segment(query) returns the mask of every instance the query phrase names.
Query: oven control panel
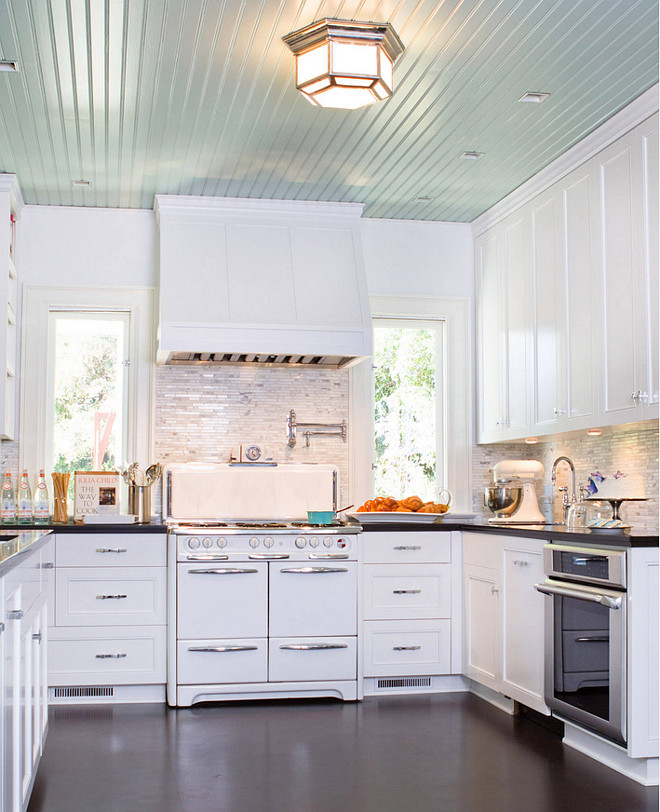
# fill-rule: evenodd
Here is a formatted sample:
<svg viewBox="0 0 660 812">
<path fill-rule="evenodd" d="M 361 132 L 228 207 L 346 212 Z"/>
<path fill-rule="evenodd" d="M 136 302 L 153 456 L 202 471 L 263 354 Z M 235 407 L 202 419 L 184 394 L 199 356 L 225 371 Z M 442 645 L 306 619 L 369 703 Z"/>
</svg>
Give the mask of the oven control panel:
<svg viewBox="0 0 660 812">
<path fill-rule="evenodd" d="M 355 557 L 353 552 L 354 544 L 350 536 L 294 533 L 283 535 L 254 534 L 202 533 L 196 534 L 176 534 L 178 559 L 184 561 L 204 558 L 247 557 L 257 554 L 266 561 L 270 553 L 274 558 L 287 553 L 287 557 L 300 559 L 330 557 Z"/>
</svg>

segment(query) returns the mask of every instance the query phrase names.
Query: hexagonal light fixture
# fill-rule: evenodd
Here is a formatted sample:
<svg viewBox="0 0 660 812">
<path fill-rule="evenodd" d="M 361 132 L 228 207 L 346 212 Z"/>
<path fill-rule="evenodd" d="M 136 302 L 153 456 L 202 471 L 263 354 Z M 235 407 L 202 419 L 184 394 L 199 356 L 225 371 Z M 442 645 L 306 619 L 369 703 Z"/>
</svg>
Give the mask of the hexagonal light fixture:
<svg viewBox="0 0 660 812">
<path fill-rule="evenodd" d="M 393 64 L 405 48 L 390 23 L 369 23 L 329 19 L 323 19 L 287 35 L 282 39 L 296 56 L 296 86 L 310 103 L 316 106 L 347 109 L 356 109 L 387 98 L 393 94 Z"/>
</svg>

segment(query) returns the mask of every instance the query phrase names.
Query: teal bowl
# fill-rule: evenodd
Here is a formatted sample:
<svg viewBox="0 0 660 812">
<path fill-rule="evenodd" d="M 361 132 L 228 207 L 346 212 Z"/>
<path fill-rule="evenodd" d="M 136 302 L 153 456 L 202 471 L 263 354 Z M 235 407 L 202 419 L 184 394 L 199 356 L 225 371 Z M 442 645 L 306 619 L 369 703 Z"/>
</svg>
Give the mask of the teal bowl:
<svg viewBox="0 0 660 812">
<path fill-rule="evenodd" d="M 334 521 L 335 515 L 334 511 L 308 511 L 307 516 L 309 524 L 314 525 L 330 525 Z"/>
</svg>

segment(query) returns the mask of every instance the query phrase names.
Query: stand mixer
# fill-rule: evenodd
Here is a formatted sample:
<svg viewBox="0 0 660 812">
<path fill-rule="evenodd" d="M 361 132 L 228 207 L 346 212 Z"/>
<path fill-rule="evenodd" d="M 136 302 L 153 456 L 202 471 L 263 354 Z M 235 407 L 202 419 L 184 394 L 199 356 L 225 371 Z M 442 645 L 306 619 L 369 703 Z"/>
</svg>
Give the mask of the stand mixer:
<svg viewBox="0 0 660 812">
<path fill-rule="evenodd" d="M 505 460 L 496 464 L 493 469 L 493 485 L 485 487 L 484 502 L 496 516 L 488 522 L 500 524 L 544 524 L 546 520 L 539 510 L 534 482 L 543 478 L 545 471 L 543 463 L 533 460 Z"/>
</svg>

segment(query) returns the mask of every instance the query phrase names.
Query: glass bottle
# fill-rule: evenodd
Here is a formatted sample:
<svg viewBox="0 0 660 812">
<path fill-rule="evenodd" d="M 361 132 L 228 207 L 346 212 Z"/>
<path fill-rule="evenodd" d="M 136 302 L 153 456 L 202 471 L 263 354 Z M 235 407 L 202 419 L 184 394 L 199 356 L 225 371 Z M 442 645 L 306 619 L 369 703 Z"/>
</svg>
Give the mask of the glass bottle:
<svg viewBox="0 0 660 812">
<path fill-rule="evenodd" d="M 40 524 L 48 523 L 50 518 L 49 501 L 49 496 L 46 481 L 44 468 L 39 471 L 39 479 L 34 498 L 34 519 L 35 523 Z"/>
<path fill-rule="evenodd" d="M 32 494 L 29 482 L 27 469 L 24 469 L 22 475 L 18 498 L 18 506 L 17 515 L 19 524 L 31 524 L 33 521 L 33 511 Z"/>
<path fill-rule="evenodd" d="M 6 470 L 2 490 L 2 500 L 0 510 L 0 518 L 2 523 L 13 524 L 16 520 L 16 499 L 10 472 Z"/>
</svg>

